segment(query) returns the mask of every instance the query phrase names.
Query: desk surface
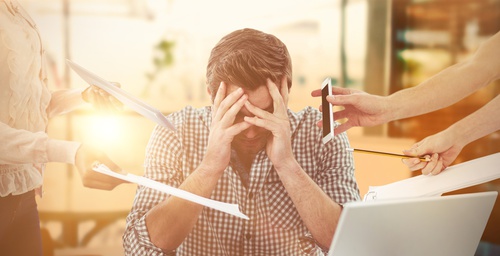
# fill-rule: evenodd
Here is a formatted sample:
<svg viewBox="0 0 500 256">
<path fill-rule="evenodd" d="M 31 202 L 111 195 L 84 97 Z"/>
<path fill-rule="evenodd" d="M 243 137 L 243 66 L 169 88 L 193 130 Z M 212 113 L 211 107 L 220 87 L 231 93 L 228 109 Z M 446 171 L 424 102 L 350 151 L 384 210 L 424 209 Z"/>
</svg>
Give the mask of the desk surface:
<svg viewBox="0 0 500 256">
<path fill-rule="evenodd" d="M 42 227 L 50 222 L 59 222 L 62 226 L 62 232 L 59 238 L 54 239 L 53 234 L 51 236 L 56 248 L 71 247 L 73 248 L 78 247 L 86 247 L 92 239 L 102 230 L 119 220 L 125 219 L 129 212 L 129 211 L 92 212 L 65 212 L 57 211 L 53 212 L 47 211 L 40 211 L 39 214 Z M 94 226 L 79 240 L 79 228 L 82 223 L 89 222 L 94 222 Z"/>
</svg>

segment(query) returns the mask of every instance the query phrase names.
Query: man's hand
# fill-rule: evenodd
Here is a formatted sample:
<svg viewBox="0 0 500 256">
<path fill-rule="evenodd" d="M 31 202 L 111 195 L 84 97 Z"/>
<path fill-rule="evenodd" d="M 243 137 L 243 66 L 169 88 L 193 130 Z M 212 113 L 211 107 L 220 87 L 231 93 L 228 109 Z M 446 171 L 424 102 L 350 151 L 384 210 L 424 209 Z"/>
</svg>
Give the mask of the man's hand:
<svg viewBox="0 0 500 256">
<path fill-rule="evenodd" d="M 208 141 L 207 149 L 202 163 L 211 170 L 222 172 L 229 164 L 231 153 L 231 143 L 234 137 L 251 126 L 251 124 L 244 122 L 234 123 L 236 116 L 247 101 L 248 97 L 241 87 L 226 96 L 227 85 L 222 81 L 214 100 L 212 111 L 212 119 Z"/>
<path fill-rule="evenodd" d="M 101 151 L 88 145 L 82 144 L 78 150 L 76 154 L 75 164 L 80 174 L 81 179 L 84 186 L 86 187 L 105 190 L 112 190 L 118 185 L 126 182 L 124 181 L 92 170 L 94 163 L 98 162 L 104 164 L 108 167 L 113 171 L 118 173 L 122 172 L 121 168 L 112 161 Z"/>
<path fill-rule="evenodd" d="M 245 104 L 245 106 L 255 117 L 249 117 L 247 116 L 243 119 L 247 122 L 270 131 L 271 135 L 268 139 L 266 146 L 266 152 L 276 169 L 279 170 L 281 165 L 289 163 L 294 158 L 291 143 L 291 133 L 287 110 L 288 94 L 289 95 L 286 77 L 282 79 L 279 91 L 278 86 L 269 79 L 267 81 L 267 86 L 273 101 L 273 113 L 270 113 L 253 105 L 248 100 Z"/>
<path fill-rule="evenodd" d="M 385 97 L 373 95 L 357 90 L 338 87 L 332 87 L 333 96 L 327 96 L 327 101 L 334 106 L 343 106 L 343 110 L 334 111 L 334 119 L 337 120 L 347 118 L 347 121 L 335 128 L 335 134 L 339 134 L 355 126 L 373 126 L 385 123 L 390 121 L 387 114 L 388 113 L 388 109 Z M 321 89 L 312 91 L 311 95 L 314 97 L 321 97 Z M 322 127 L 322 121 L 319 121 L 317 126 Z M 321 112 L 322 108 L 320 105 L 319 109 Z"/>
</svg>

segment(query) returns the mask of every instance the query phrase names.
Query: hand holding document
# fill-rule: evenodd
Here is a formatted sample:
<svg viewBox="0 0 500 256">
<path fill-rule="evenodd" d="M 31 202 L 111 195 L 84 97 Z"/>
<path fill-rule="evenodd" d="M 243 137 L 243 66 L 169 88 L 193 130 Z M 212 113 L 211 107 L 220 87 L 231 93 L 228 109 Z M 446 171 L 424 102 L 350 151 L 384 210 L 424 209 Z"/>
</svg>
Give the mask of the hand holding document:
<svg viewBox="0 0 500 256">
<path fill-rule="evenodd" d="M 491 155 L 479 158 L 466 162 L 451 166 L 446 169 L 438 175 L 432 176 L 421 175 L 382 186 L 369 187 L 369 190 L 364 197 L 364 201 L 387 199 L 406 198 L 432 196 L 440 196 L 441 194 L 483 183 L 500 178 L 500 153 L 496 153 Z"/>
<path fill-rule="evenodd" d="M 110 169 L 103 164 L 98 164 L 92 169 L 95 171 L 107 175 L 120 179 L 143 186 L 157 190 L 192 202 L 224 212 L 235 216 L 241 218 L 245 219 L 249 219 L 245 214 L 241 213 L 237 204 L 230 204 L 217 201 L 196 195 L 186 191 L 176 188 L 167 185 L 144 177 L 135 175 L 129 173 L 125 175 L 111 171 Z"/>
<path fill-rule="evenodd" d="M 158 110 L 141 101 L 141 100 L 132 96 L 125 91 L 115 86 L 111 83 L 104 79 L 103 79 L 87 70 L 75 63 L 67 59 L 67 64 L 84 80 L 90 85 L 94 85 L 102 89 L 138 113 L 167 128 L 175 131 L 175 126 Z"/>
</svg>

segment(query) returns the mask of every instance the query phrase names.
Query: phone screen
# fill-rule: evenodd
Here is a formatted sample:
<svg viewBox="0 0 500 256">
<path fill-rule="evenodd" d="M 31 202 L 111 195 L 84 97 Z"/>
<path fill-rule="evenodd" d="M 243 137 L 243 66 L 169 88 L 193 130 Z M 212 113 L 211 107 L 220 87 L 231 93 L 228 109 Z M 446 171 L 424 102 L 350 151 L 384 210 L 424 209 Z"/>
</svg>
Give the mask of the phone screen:
<svg viewBox="0 0 500 256">
<path fill-rule="evenodd" d="M 326 98 L 328 94 L 328 85 L 322 88 L 322 107 L 323 131 L 323 137 L 324 137 L 331 133 L 330 126 L 330 110 L 329 103 L 326 99 Z"/>
<path fill-rule="evenodd" d="M 333 138 L 333 115 L 332 106 L 326 99 L 326 98 L 330 93 L 331 95 L 331 81 L 328 77 L 323 83 L 322 88 L 322 115 L 323 137 L 323 143 L 326 143 Z"/>
</svg>

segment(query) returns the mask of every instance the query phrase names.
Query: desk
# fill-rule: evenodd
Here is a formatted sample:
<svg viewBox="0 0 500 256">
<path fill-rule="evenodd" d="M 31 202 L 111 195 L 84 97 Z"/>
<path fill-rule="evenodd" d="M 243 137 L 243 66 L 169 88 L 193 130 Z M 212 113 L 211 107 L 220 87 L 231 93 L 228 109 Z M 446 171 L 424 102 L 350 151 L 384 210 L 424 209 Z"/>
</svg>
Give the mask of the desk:
<svg viewBox="0 0 500 256">
<path fill-rule="evenodd" d="M 403 164 L 399 158 L 358 153 L 353 153 L 355 168 L 355 175 L 360 191 L 361 199 L 368 192 L 369 186 L 377 186 L 384 185 L 411 177 L 413 173 Z M 360 128 L 354 128 L 348 131 L 349 140 L 352 147 L 356 148 L 396 153 L 401 153 L 403 149 L 409 148 L 415 141 L 411 139 L 362 136 Z"/>
<path fill-rule="evenodd" d="M 129 212 L 129 211 L 92 212 L 73 212 L 51 211 L 40 211 L 39 213 L 41 225 L 51 222 L 60 222 L 62 225 L 62 233 L 60 238 L 55 240 L 55 247 L 59 248 L 64 247 L 85 247 L 92 239 L 96 235 L 102 230 L 116 221 L 121 219 L 125 219 Z M 85 234 L 81 240 L 78 237 L 78 230 L 80 224 L 89 221 L 93 221 L 95 224 L 93 228 Z"/>
</svg>

